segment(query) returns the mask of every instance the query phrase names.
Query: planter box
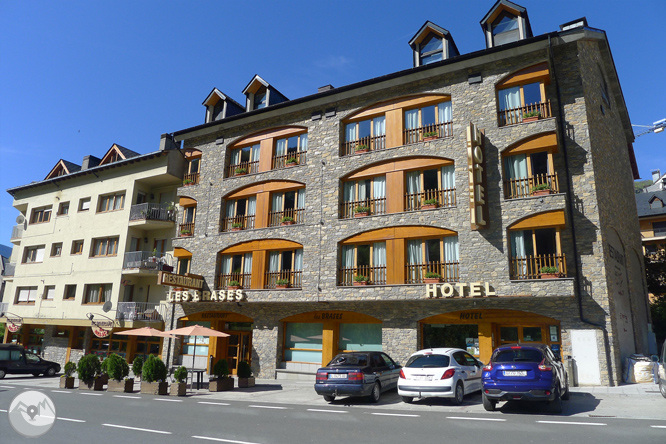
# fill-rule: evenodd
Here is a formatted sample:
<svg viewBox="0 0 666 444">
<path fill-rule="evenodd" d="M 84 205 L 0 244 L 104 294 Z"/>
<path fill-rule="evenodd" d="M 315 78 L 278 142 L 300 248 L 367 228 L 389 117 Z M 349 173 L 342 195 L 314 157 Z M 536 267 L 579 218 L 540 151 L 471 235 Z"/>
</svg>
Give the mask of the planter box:
<svg viewBox="0 0 666 444">
<path fill-rule="evenodd" d="M 355 150 L 356 155 L 357 154 L 370 152 L 369 151 L 369 149 L 363 149 L 361 150 Z"/>
<path fill-rule="evenodd" d="M 559 273 L 540 273 L 540 279 L 556 279 L 560 277 Z"/>
<path fill-rule="evenodd" d="M 247 378 L 238 378 L 238 387 L 241 388 L 245 388 L 254 387 L 255 385 L 255 377 L 251 377 Z"/>
<path fill-rule="evenodd" d="M 438 136 L 427 136 L 429 137 L 424 137 L 423 141 L 425 142 L 430 141 L 437 139 L 438 139 Z"/>
<path fill-rule="evenodd" d="M 240 227 L 235 227 L 237 228 L 232 228 L 231 231 L 240 231 L 244 228 Z"/>
<path fill-rule="evenodd" d="M 226 289 L 229 290 L 236 290 L 242 288 L 239 286 L 227 286 Z"/>
<path fill-rule="evenodd" d="M 109 375 L 104 373 L 98 377 L 102 382 L 102 384 L 107 385 L 109 381 Z"/>
<path fill-rule="evenodd" d="M 209 385 L 209 391 L 213 392 L 228 391 L 232 390 L 234 387 L 234 379 L 230 377 L 225 378 L 210 380 Z"/>
<path fill-rule="evenodd" d="M 247 172 L 243 172 L 245 173 L 234 173 L 234 176 L 242 176 L 247 175 Z"/>
<path fill-rule="evenodd" d="M 357 217 L 365 217 L 369 215 L 369 212 L 358 212 L 354 214 L 355 219 Z"/>
<path fill-rule="evenodd" d="M 360 282 L 354 281 L 353 284 L 353 286 L 365 286 L 369 283 L 366 281 Z"/>
<path fill-rule="evenodd" d="M 155 382 L 149 383 L 142 380 L 140 391 L 141 394 L 162 395 L 168 395 L 168 382 Z"/>
<path fill-rule="evenodd" d="M 79 385 L 78 389 L 80 390 L 97 391 L 102 391 L 104 386 L 103 381 L 101 378 L 97 378 L 93 380 L 83 381 L 79 380 Z"/>
<path fill-rule="evenodd" d="M 298 163 L 287 163 L 286 162 L 285 167 L 292 167 L 298 165 Z"/>
<path fill-rule="evenodd" d="M 441 279 L 442 278 L 424 278 L 424 282 L 427 284 L 433 284 L 440 283 Z"/>
<path fill-rule="evenodd" d="M 191 182 L 189 183 L 184 183 L 183 186 L 191 186 L 195 184 Z"/>
<path fill-rule="evenodd" d="M 295 223 L 295 221 L 290 221 L 286 222 L 281 222 L 281 225 L 294 225 Z"/>
<path fill-rule="evenodd" d="M 276 289 L 285 289 L 289 288 L 289 287 L 288 283 L 287 285 L 276 285 Z"/>
<path fill-rule="evenodd" d="M 59 387 L 62 389 L 72 389 L 74 388 L 74 384 L 75 378 L 73 377 L 61 377 L 60 379 L 60 383 Z"/>
<path fill-rule="evenodd" d="M 421 206 L 422 211 L 423 210 L 436 209 L 438 206 L 438 204 L 425 204 Z"/>
<path fill-rule="evenodd" d="M 177 383 L 172 383 L 170 387 L 170 395 L 173 396 L 184 396 L 186 395 L 187 383 L 183 382 L 184 383 L 179 383 L 175 382 Z"/>
<path fill-rule="evenodd" d="M 541 196 L 548 195 L 552 193 L 552 190 L 548 189 L 544 189 L 546 190 L 542 190 L 532 191 L 531 194 L 533 196 Z"/>
<path fill-rule="evenodd" d="M 182 233 L 181 232 L 180 237 L 190 237 L 193 235 L 190 233 Z"/>
<path fill-rule="evenodd" d="M 109 381 L 107 391 L 111 392 L 133 393 L 134 382 L 134 378 L 121 381 L 111 380 Z"/>
<path fill-rule="evenodd" d="M 535 116 L 533 117 L 523 118 L 522 122 L 525 123 L 533 122 L 539 120 L 540 118 L 539 116 Z"/>
</svg>

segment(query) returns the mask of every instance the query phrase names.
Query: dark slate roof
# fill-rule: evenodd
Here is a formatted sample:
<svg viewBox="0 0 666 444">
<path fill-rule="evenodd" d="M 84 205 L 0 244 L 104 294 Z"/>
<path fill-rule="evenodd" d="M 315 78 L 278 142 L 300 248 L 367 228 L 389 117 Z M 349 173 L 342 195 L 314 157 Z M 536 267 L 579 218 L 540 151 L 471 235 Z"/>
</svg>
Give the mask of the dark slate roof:
<svg viewBox="0 0 666 444">
<path fill-rule="evenodd" d="M 115 144 L 117 148 L 121 151 L 125 158 L 126 159 L 132 158 L 135 157 L 140 156 L 140 154 L 134 151 L 124 147 L 118 144 Z"/>
<path fill-rule="evenodd" d="M 12 251 L 12 247 L 0 244 L 0 256 L 9 259 L 11 256 Z"/>
<path fill-rule="evenodd" d="M 72 162 L 62 159 L 62 161 L 65 165 L 67 169 L 70 174 L 81 170 L 81 166 Z"/>
<path fill-rule="evenodd" d="M 640 193 L 636 194 L 636 203 L 637 207 L 638 217 L 641 218 L 660 215 L 666 215 L 666 190 L 659 191 L 644 193 Z M 658 198 L 663 201 L 665 206 L 660 207 L 656 208 L 650 208 L 650 203 L 653 198 Z"/>
</svg>

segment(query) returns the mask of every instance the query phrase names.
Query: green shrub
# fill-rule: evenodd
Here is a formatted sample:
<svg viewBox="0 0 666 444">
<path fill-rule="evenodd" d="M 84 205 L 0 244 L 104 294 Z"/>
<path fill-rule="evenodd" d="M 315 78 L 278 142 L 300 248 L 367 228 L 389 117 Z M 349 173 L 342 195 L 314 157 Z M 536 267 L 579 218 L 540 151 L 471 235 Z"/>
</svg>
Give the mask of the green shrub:
<svg viewBox="0 0 666 444">
<path fill-rule="evenodd" d="M 424 201 L 424 204 L 427 205 L 436 205 L 438 204 L 438 200 L 436 198 L 432 198 Z"/>
<path fill-rule="evenodd" d="M 293 158 L 290 158 L 286 160 L 286 164 L 298 164 L 298 160 L 297 159 L 292 157 Z"/>
<path fill-rule="evenodd" d="M 79 379 L 83 381 L 90 381 L 95 379 L 101 372 L 101 364 L 98 356 L 94 354 L 89 354 L 82 357 L 79 361 L 77 367 L 77 371 Z"/>
<path fill-rule="evenodd" d="M 106 363 L 106 372 L 110 378 L 116 381 L 121 381 L 125 379 L 129 374 L 129 365 L 126 360 L 117 354 L 112 354 L 103 361 Z"/>
<path fill-rule="evenodd" d="M 284 216 L 281 220 L 282 223 L 287 222 L 292 222 L 294 221 L 293 217 L 288 216 Z"/>
<path fill-rule="evenodd" d="M 241 223 L 232 223 L 232 228 L 242 228 L 243 226 L 243 224 Z"/>
<path fill-rule="evenodd" d="M 359 151 L 368 150 L 368 146 L 364 144 L 360 144 L 355 147 L 355 151 Z"/>
<path fill-rule="evenodd" d="M 235 169 L 235 174 L 243 174 L 247 173 L 247 168 L 239 167 Z"/>
<path fill-rule="evenodd" d="M 227 363 L 226 359 L 221 359 L 214 365 L 213 370 L 213 375 L 218 379 L 220 379 L 228 377 L 229 373 L 228 363 Z"/>
<path fill-rule="evenodd" d="M 540 117 L 541 115 L 540 111 L 536 110 L 532 111 L 523 113 L 523 118 Z"/>
<path fill-rule="evenodd" d="M 426 278 L 441 278 L 441 275 L 437 273 L 433 272 L 426 272 L 425 277 Z"/>
<path fill-rule="evenodd" d="M 77 368 L 76 364 L 70 361 L 69 361 L 65 364 L 64 369 L 64 376 L 67 377 L 72 377 L 72 375 L 76 372 Z"/>
<path fill-rule="evenodd" d="M 289 284 L 289 280 L 287 279 L 278 279 L 276 282 L 277 285 L 287 285 Z"/>
<path fill-rule="evenodd" d="M 229 280 L 228 286 L 240 286 L 240 285 L 239 281 L 235 280 L 231 280 L 230 282 Z"/>
<path fill-rule="evenodd" d="M 153 355 L 149 355 L 148 359 L 146 361 L 143 365 L 142 372 L 142 379 L 147 382 L 162 382 L 166 380 L 167 374 L 167 370 L 165 365 L 163 361 L 159 358 Z"/>
<path fill-rule="evenodd" d="M 138 377 L 140 377 L 142 373 L 142 369 L 144 362 L 144 360 L 142 356 L 136 356 L 134 359 L 132 366 L 132 370 L 134 374 Z"/>
<path fill-rule="evenodd" d="M 427 138 L 428 137 L 436 137 L 438 135 L 437 132 L 427 132 L 422 135 Z"/>
<path fill-rule="evenodd" d="M 357 206 L 354 211 L 356 212 L 354 213 L 369 213 L 370 211 L 370 207 L 366 206 Z"/>
<path fill-rule="evenodd" d="M 250 365 L 247 361 L 240 361 L 238 365 L 237 374 L 238 378 L 248 378 L 252 376 L 252 371 Z"/>
<path fill-rule="evenodd" d="M 540 272 L 544 274 L 555 274 L 559 273 L 559 271 L 558 267 L 554 266 L 544 266 L 540 268 Z"/>
<path fill-rule="evenodd" d="M 354 278 L 354 281 L 359 282 L 366 282 L 370 279 L 368 277 L 360 275 L 356 275 Z"/>
<path fill-rule="evenodd" d="M 549 190 L 551 189 L 551 185 L 547 183 L 542 183 L 544 184 L 540 184 L 533 186 L 531 190 L 534 192 L 537 191 L 545 190 Z"/>
<path fill-rule="evenodd" d="M 182 383 L 186 382 L 187 378 L 187 368 L 183 366 L 179 367 L 178 367 L 174 373 L 174 377 L 175 379 L 178 383 Z"/>
</svg>

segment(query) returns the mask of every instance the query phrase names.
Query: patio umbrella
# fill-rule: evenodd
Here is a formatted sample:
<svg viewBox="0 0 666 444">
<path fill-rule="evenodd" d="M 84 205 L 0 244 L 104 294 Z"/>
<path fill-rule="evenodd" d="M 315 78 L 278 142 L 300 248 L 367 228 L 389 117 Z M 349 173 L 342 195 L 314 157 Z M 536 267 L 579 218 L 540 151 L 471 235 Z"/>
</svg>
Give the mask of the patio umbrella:
<svg viewBox="0 0 666 444">
<path fill-rule="evenodd" d="M 148 347 L 148 337 L 156 337 L 175 338 L 175 336 L 153 328 L 149 327 L 143 327 L 141 328 L 135 329 L 118 332 L 113 333 L 119 335 L 126 335 L 135 336 L 146 337 L 146 352 L 149 352 Z"/>
<path fill-rule="evenodd" d="M 167 331 L 164 333 L 169 334 L 184 336 L 195 336 L 194 345 L 193 362 L 192 369 L 194 370 L 195 361 L 196 353 L 196 336 L 202 336 L 227 337 L 231 335 L 222 332 L 198 325 L 193 326 L 189 326 Z"/>
</svg>

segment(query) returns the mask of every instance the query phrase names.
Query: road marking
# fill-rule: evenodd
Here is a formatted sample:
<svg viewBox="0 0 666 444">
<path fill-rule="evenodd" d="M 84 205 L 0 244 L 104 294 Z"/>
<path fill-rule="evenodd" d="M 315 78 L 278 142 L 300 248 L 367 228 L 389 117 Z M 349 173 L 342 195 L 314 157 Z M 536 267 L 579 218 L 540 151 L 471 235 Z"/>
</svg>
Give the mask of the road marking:
<svg viewBox="0 0 666 444">
<path fill-rule="evenodd" d="M 446 417 L 447 419 L 464 420 L 484 421 L 488 421 L 505 422 L 506 420 L 507 419 L 490 418 L 486 418 L 466 417 Z"/>
<path fill-rule="evenodd" d="M 272 406 L 254 405 L 249 405 L 248 407 L 252 408 L 256 408 L 273 409 L 289 409 L 286 407 Z"/>
<path fill-rule="evenodd" d="M 65 421 L 76 422 L 80 423 L 84 423 L 87 421 L 83 420 L 73 419 L 61 417 L 57 417 L 57 419 Z"/>
<path fill-rule="evenodd" d="M 420 415 L 412 414 L 401 414 L 383 413 L 371 413 L 372 415 L 385 416 L 407 417 L 420 417 Z"/>
<path fill-rule="evenodd" d="M 0 408 L 0 412 L 7 412 L 7 410 L 1 409 Z"/>
<path fill-rule="evenodd" d="M 95 396 L 101 396 L 104 394 L 98 393 L 79 393 L 80 395 Z"/>
<path fill-rule="evenodd" d="M 666 426 L 652 425 L 649 427 L 655 428 L 659 428 L 666 429 Z"/>
<path fill-rule="evenodd" d="M 215 402 L 199 401 L 198 403 L 200 404 L 215 405 L 229 406 L 231 404 L 227 403 Z"/>
<path fill-rule="evenodd" d="M 601 426 L 605 426 L 608 424 L 604 423 L 597 423 L 579 422 L 575 422 L 555 421 L 536 421 L 537 423 L 552 424 L 573 425 L 584 425 Z"/>
<path fill-rule="evenodd" d="M 4 386 L 0 386 L 0 388 L 15 388 L 15 386 L 10 386 L 2 385 Z"/>
<path fill-rule="evenodd" d="M 259 444 L 257 443 L 249 442 L 245 441 L 231 440 L 219 438 L 200 436 L 192 436 L 192 438 L 208 440 L 222 442 L 240 444 Z"/>
<path fill-rule="evenodd" d="M 51 390 L 51 392 L 56 393 L 65 393 L 69 394 L 73 393 L 71 391 L 55 390 Z"/>
<path fill-rule="evenodd" d="M 113 397 L 120 398 L 137 399 L 141 399 L 141 397 L 139 396 L 121 395 L 113 395 Z"/>
<path fill-rule="evenodd" d="M 110 424 L 102 424 L 102 426 L 112 427 L 117 428 L 132 430 L 162 434 L 167 434 L 171 435 L 172 433 L 170 432 L 158 430 L 149 429 L 134 427 Z"/>
<path fill-rule="evenodd" d="M 327 410 L 325 409 L 307 409 L 307 411 L 317 412 L 334 413 L 348 413 L 348 411 Z"/>
<path fill-rule="evenodd" d="M 171 399 L 167 399 L 155 398 L 154 401 L 171 402 L 184 402 L 181 400 Z"/>
</svg>

